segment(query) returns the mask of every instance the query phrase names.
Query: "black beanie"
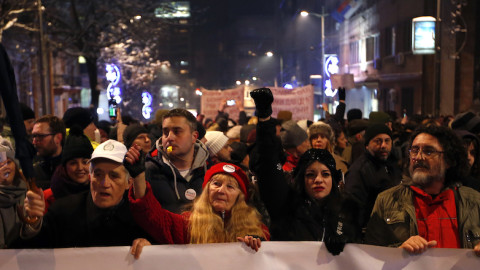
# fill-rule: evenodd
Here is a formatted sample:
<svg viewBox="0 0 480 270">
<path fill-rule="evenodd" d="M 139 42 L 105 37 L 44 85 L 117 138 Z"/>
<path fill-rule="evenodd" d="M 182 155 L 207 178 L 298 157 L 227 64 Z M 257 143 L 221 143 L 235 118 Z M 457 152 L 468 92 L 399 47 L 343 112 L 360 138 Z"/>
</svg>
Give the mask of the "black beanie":
<svg viewBox="0 0 480 270">
<path fill-rule="evenodd" d="M 20 103 L 20 105 L 22 116 L 24 121 L 30 119 L 35 119 L 35 114 L 33 110 L 25 104 L 24 103 Z"/>
<path fill-rule="evenodd" d="M 65 112 L 63 117 L 63 121 L 66 127 L 66 128 L 70 128 L 74 125 L 79 125 L 82 129 L 82 130 L 86 128 L 88 125 L 94 121 L 94 117 L 88 109 L 80 107 L 73 107 L 75 108 L 70 108 Z"/>
<path fill-rule="evenodd" d="M 131 124 L 126 127 L 123 134 L 123 140 L 124 144 L 127 148 L 127 149 L 131 147 L 133 143 L 133 142 L 137 137 L 139 134 L 146 133 L 148 134 L 148 130 L 142 125 L 138 124 Z"/>
<path fill-rule="evenodd" d="M 94 150 L 89 139 L 83 134 L 83 129 L 78 125 L 73 125 L 70 129 L 69 134 L 66 139 L 62 154 L 62 164 L 65 165 L 67 161 L 76 158 L 90 158 Z"/>
<path fill-rule="evenodd" d="M 387 134 L 391 139 L 392 137 L 392 132 L 389 127 L 384 124 L 374 124 L 372 125 L 371 125 L 366 129 L 364 138 L 365 140 L 365 145 L 368 145 L 370 140 L 374 138 L 376 136 L 380 134 Z"/>
</svg>

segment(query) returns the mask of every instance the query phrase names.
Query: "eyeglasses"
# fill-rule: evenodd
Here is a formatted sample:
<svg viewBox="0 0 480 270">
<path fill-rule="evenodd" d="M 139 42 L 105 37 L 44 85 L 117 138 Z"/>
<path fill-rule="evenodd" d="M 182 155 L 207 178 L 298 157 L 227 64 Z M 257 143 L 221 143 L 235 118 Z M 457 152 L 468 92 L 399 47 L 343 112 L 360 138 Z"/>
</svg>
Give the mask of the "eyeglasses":
<svg viewBox="0 0 480 270">
<path fill-rule="evenodd" d="M 384 139 L 378 138 L 376 139 L 371 141 L 374 143 L 379 146 L 382 145 L 383 142 L 387 143 L 385 144 L 390 144 L 392 140 L 389 138 Z"/>
<path fill-rule="evenodd" d="M 32 138 L 35 140 L 42 140 L 46 137 L 48 136 L 55 135 L 54 133 L 50 133 L 48 134 L 32 134 Z"/>
<path fill-rule="evenodd" d="M 430 158 L 431 158 L 437 155 L 444 153 L 444 151 L 439 151 L 435 149 L 432 147 L 426 147 L 422 148 L 418 147 L 412 147 L 409 151 L 411 159 L 417 157 L 421 152 L 425 157 Z"/>
</svg>

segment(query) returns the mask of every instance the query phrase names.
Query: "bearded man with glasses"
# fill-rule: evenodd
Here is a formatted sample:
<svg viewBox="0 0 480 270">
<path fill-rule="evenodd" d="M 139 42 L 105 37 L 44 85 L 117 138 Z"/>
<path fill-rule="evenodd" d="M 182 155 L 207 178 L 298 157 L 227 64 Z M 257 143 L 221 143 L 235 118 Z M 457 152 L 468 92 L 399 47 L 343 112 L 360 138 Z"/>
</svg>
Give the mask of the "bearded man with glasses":
<svg viewBox="0 0 480 270">
<path fill-rule="evenodd" d="M 34 168 L 37 186 L 45 190 L 50 187 L 50 180 L 56 168 L 61 162 L 64 140 L 65 142 L 66 130 L 63 121 L 57 117 L 52 115 L 45 115 L 35 121 L 32 132 L 33 144 L 37 152 L 37 156 L 34 162 Z"/>
<path fill-rule="evenodd" d="M 461 142 L 452 130 L 444 127 L 435 126 L 419 127 L 411 136 L 409 155 L 409 172 L 410 178 L 406 179 L 399 185 L 379 194 L 372 213 L 367 229 L 366 242 L 370 244 L 395 247 L 399 247 L 412 254 L 419 254 L 432 247 L 445 248 L 473 248 L 476 255 L 480 256 L 480 193 L 470 188 L 462 186 L 461 182 L 468 170 L 467 153 Z"/>
</svg>

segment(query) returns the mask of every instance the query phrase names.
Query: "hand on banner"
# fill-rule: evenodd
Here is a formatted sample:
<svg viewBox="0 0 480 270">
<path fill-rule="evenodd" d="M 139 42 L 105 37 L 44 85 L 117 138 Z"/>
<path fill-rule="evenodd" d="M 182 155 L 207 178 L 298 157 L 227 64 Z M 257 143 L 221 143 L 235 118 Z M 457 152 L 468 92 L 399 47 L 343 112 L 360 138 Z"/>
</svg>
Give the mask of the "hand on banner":
<svg viewBox="0 0 480 270">
<path fill-rule="evenodd" d="M 480 243 L 478 244 L 474 247 L 474 251 L 476 255 L 480 257 Z"/>
<path fill-rule="evenodd" d="M 144 246 L 148 246 L 152 244 L 146 239 L 144 238 L 138 238 L 133 241 L 132 246 L 130 252 L 134 257 L 135 259 L 139 259 L 139 258 Z"/>
<path fill-rule="evenodd" d="M 428 249 L 437 245 L 437 241 L 433 240 L 434 241 L 428 241 L 422 237 L 417 235 L 416 236 L 412 236 L 402 244 L 399 248 L 402 248 L 408 252 L 412 254 L 418 254 L 422 253 Z"/>
<path fill-rule="evenodd" d="M 260 238 L 253 236 L 246 236 L 244 237 L 237 237 L 237 240 L 244 243 L 251 248 L 256 251 L 258 251 L 261 246 L 261 242 Z"/>
</svg>

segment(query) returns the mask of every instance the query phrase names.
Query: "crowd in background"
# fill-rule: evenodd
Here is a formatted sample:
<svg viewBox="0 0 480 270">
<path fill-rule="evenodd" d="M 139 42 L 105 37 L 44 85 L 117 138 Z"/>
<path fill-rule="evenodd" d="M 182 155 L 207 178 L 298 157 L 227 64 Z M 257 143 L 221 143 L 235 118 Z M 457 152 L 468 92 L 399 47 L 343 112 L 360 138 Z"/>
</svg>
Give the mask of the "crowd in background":
<svg viewBox="0 0 480 270">
<path fill-rule="evenodd" d="M 366 117 L 359 108 L 346 111 L 345 89 L 339 89 L 339 103 L 335 112 L 316 122 L 298 118 L 288 110 L 272 115 L 271 104 L 274 98 L 267 88 L 252 91 L 256 106 L 255 116 L 247 116 L 241 102 L 236 101 L 240 115 L 227 115 L 226 101 L 222 101 L 215 119 L 206 118 L 200 114 L 195 117 L 184 109 L 158 110 L 152 123 L 143 123 L 127 115 L 120 115 L 110 121 L 98 121 L 91 110 L 84 108 L 69 108 L 61 119 L 52 115 L 36 116 L 29 106 L 21 104 L 22 115 L 32 148 L 36 153 L 34 160 L 35 185 L 23 176 L 15 155 L 15 144 L 7 120 L 3 120 L 0 142 L 0 160 L 0 247 L 4 248 L 132 245 L 132 253 L 138 258 L 144 245 L 155 244 L 196 244 L 240 241 L 258 251 L 262 241 L 324 241 L 332 255 L 340 253 L 346 243 L 362 243 L 402 247 L 409 252 L 418 253 L 429 247 L 472 247 L 480 255 L 479 207 L 480 203 L 480 116 L 470 111 L 453 116 L 432 117 L 424 115 L 399 116 L 394 112 L 372 112 Z M 437 170 L 443 173 L 431 179 L 456 179 L 435 193 L 430 192 L 426 181 L 414 175 L 436 168 L 432 160 L 437 158 L 445 163 Z M 395 221 L 386 209 L 400 202 L 406 191 L 390 191 L 412 182 L 407 191 L 413 191 L 412 213 L 398 215 Z M 429 213 L 445 215 L 458 221 L 439 228 L 420 218 Z M 462 222 L 463 208 L 459 206 L 459 196 L 471 203 L 469 218 Z M 407 215 L 413 216 L 414 224 L 404 228 Z M 443 212 L 433 205 L 451 202 Z M 455 166 L 456 175 L 449 174 Z M 444 193 L 451 188 L 453 193 Z"/>
</svg>

